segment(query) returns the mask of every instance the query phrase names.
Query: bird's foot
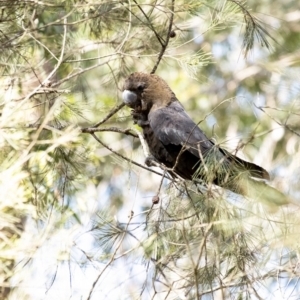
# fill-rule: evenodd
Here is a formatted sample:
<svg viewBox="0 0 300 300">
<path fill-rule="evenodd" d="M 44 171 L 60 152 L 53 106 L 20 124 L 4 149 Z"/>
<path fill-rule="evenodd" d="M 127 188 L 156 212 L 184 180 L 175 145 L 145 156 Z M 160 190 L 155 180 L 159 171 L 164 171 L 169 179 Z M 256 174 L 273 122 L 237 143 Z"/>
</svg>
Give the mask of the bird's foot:
<svg viewBox="0 0 300 300">
<path fill-rule="evenodd" d="M 146 156 L 145 163 L 148 167 L 154 166 L 157 166 L 157 162 L 153 156 L 152 155 L 149 155 L 147 158 Z"/>
<path fill-rule="evenodd" d="M 131 112 L 132 118 L 133 116 L 134 124 L 136 124 L 140 126 L 140 127 L 144 127 L 149 126 L 149 122 L 147 118 L 147 115 L 142 112 L 134 110 Z"/>
<path fill-rule="evenodd" d="M 149 126 L 149 121 L 137 120 L 139 121 L 134 121 L 134 124 L 136 124 L 141 127 L 144 127 Z"/>
</svg>

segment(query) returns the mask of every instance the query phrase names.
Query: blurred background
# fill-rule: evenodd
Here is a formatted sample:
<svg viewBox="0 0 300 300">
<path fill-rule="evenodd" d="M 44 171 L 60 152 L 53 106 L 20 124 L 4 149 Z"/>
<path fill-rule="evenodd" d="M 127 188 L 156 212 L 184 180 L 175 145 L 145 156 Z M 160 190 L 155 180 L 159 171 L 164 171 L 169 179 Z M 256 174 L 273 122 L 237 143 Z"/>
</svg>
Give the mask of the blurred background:
<svg viewBox="0 0 300 300">
<path fill-rule="evenodd" d="M 0 186 L 0 282 L 2 299 L 201 299 L 299 299 L 299 220 L 297 216 L 300 196 L 300 121 L 300 49 L 300 7 L 298 1 L 155 1 L 116 0 L 60 1 L 12 1 L 0 1 L 1 92 L 0 99 L 0 155 L 1 163 Z M 124 79 L 134 71 L 150 73 L 156 67 L 155 73 L 167 82 L 192 118 L 206 134 L 222 147 L 241 157 L 264 167 L 272 174 L 270 184 L 288 196 L 294 203 L 285 207 L 271 208 L 235 195 L 226 194 L 211 197 L 188 183 L 177 185 L 148 170 L 143 169 L 145 157 L 136 130 L 141 131 L 133 122 L 128 108 L 115 109 L 122 103 L 121 95 Z M 160 203 L 153 207 L 152 198 L 159 192 Z M 87 133 L 82 128 L 95 128 Z M 163 174 L 159 168 L 152 168 L 156 172 Z"/>
</svg>

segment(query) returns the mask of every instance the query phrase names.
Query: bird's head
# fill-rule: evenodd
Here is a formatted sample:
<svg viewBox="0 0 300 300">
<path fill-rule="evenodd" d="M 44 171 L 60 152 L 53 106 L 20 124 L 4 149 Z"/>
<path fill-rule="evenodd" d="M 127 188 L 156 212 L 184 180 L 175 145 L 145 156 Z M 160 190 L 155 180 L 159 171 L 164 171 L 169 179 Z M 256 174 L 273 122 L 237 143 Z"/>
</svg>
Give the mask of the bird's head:
<svg viewBox="0 0 300 300">
<path fill-rule="evenodd" d="M 132 74 L 124 81 L 123 92 L 122 97 L 125 104 L 130 107 L 136 110 L 140 110 L 146 112 L 161 107 L 166 106 L 173 101 L 177 100 L 175 95 L 165 81 L 157 75 L 137 72 Z"/>
</svg>

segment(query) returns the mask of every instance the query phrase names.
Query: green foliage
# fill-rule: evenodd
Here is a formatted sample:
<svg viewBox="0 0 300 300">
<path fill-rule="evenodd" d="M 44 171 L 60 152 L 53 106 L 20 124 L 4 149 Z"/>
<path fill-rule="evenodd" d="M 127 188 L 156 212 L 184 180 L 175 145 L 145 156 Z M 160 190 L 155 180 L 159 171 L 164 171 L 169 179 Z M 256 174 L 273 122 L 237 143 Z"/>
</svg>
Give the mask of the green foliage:
<svg viewBox="0 0 300 300">
<path fill-rule="evenodd" d="M 298 217 L 300 144 L 299 111 L 299 17 L 295 3 L 220 1 L 122 1 L 1 1 L 0 6 L 0 59 L 2 92 L 0 98 L 0 225 L 0 270 L 1 298 L 39 299 L 47 297 L 57 298 L 57 289 L 61 299 L 79 296 L 88 299 L 196 299 L 205 298 L 240 299 L 294 299 L 299 293 L 299 224 Z M 243 183 L 251 192 L 246 198 L 213 186 L 168 179 L 161 185 L 163 170 L 146 168 L 140 140 L 128 109 L 118 107 L 124 77 L 133 71 L 151 72 L 157 68 L 157 74 L 165 79 L 191 116 L 217 144 L 243 156 L 271 171 L 274 186 L 280 193 L 262 183 Z M 231 187 L 245 179 L 234 176 L 228 181 L 226 168 L 218 170 Z M 208 176 L 210 167 L 219 167 L 214 155 L 199 171 Z M 276 198 L 283 199 L 294 202 L 285 206 L 269 205 Z M 152 206 L 151 197 L 159 196 L 160 203 Z"/>
</svg>

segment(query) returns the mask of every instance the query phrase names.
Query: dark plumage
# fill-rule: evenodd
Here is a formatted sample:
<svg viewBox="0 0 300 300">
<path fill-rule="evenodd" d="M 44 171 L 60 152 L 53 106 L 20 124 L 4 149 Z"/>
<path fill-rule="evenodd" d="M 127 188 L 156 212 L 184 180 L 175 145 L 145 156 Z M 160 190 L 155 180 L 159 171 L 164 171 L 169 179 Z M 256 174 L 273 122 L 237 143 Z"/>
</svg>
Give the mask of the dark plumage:
<svg viewBox="0 0 300 300">
<path fill-rule="evenodd" d="M 132 73 L 125 81 L 123 89 L 123 99 L 126 105 L 133 109 L 132 114 L 136 123 L 143 128 L 143 133 L 151 154 L 158 162 L 163 163 L 166 167 L 174 169 L 170 173 L 175 173 L 186 179 L 190 180 L 196 178 L 200 179 L 207 183 L 212 183 L 244 195 L 249 195 L 249 182 L 253 184 L 254 190 L 258 187 L 268 188 L 274 190 L 263 182 L 254 181 L 252 178 L 261 179 L 269 179 L 269 173 L 259 166 L 241 159 L 216 145 L 210 140 L 206 136 L 192 119 L 188 115 L 170 88 L 164 80 L 157 75 L 141 73 Z"/>
</svg>

